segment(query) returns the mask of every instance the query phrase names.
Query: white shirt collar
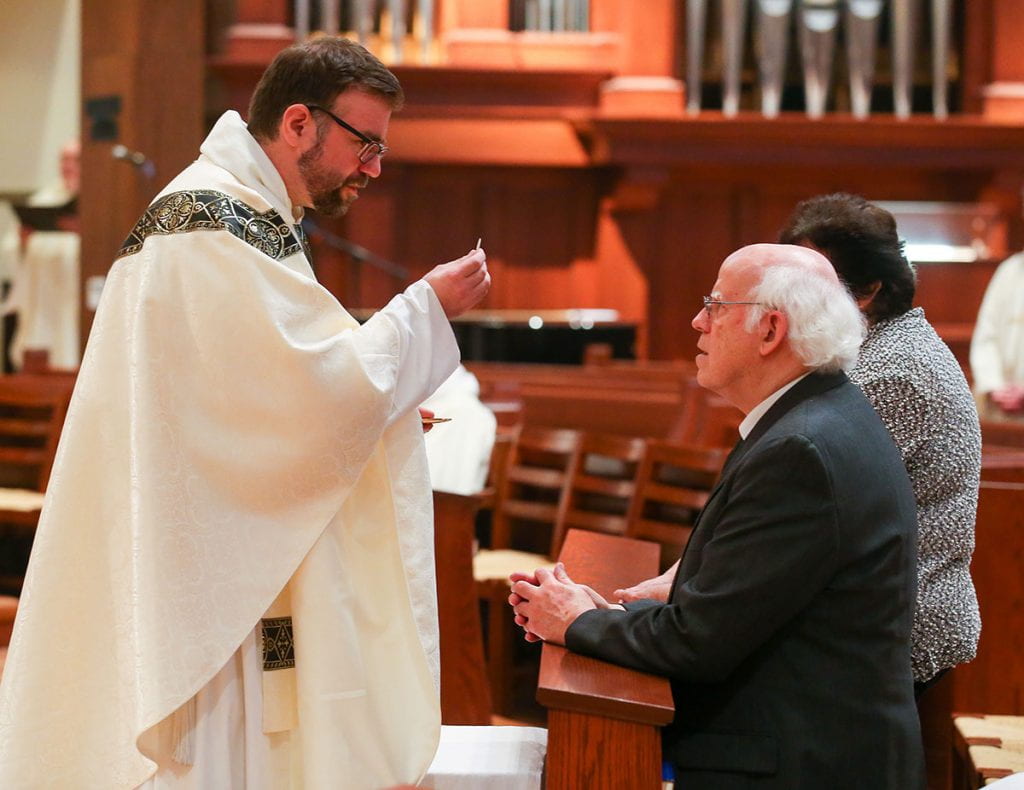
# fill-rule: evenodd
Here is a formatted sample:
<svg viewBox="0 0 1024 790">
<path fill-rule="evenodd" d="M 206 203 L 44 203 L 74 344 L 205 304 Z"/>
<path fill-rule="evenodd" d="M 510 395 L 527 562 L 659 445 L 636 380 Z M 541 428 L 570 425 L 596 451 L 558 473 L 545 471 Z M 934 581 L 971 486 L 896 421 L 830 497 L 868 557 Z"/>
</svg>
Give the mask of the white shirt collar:
<svg viewBox="0 0 1024 790">
<path fill-rule="evenodd" d="M 810 370 L 808 372 L 792 380 L 775 391 L 762 401 L 749 412 L 740 424 L 738 429 L 742 439 L 746 439 L 762 416 L 789 390 L 805 377 L 810 374 Z"/>
</svg>

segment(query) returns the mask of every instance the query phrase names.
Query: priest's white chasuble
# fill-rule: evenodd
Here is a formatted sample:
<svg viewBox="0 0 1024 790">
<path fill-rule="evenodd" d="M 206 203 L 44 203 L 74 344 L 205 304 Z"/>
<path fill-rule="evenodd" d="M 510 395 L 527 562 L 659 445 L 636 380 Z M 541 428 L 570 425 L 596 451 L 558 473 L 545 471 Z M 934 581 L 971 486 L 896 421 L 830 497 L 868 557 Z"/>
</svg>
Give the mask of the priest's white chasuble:
<svg viewBox="0 0 1024 790">
<path fill-rule="evenodd" d="M 223 115 L 201 148 L 202 156 L 163 191 L 133 230 L 108 276 L 54 465 L 0 693 L 0 788 L 103 788 L 167 787 L 372 789 L 419 781 L 434 754 L 439 733 L 438 654 L 431 501 L 417 405 L 457 367 L 459 350 L 431 286 L 420 280 L 361 327 L 315 280 L 283 181 L 234 112 Z"/>
</svg>

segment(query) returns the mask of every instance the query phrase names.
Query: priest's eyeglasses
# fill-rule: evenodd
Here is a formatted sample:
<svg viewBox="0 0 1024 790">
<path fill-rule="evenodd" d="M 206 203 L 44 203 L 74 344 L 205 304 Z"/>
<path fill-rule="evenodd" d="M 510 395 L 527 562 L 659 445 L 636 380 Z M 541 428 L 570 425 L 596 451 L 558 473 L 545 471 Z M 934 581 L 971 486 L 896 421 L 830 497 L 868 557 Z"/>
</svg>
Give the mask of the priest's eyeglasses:
<svg viewBox="0 0 1024 790">
<path fill-rule="evenodd" d="M 711 307 L 721 305 L 757 305 L 762 303 L 751 301 L 728 301 L 716 299 L 710 296 L 703 296 L 703 307 L 709 319 L 713 317 L 714 312 Z"/>
<path fill-rule="evenodd" d="M 361 163 L 366 164 L 375 157 L 382 157 L 390 150 L 388 146 L 382 142 L 373 139 L 344 121 L 325 108 L 314 104 L 306 104 L 307 109 L 321 111 L 344 129 L 352 134 L 363 143 L 357 156 Z"/>
</svg>

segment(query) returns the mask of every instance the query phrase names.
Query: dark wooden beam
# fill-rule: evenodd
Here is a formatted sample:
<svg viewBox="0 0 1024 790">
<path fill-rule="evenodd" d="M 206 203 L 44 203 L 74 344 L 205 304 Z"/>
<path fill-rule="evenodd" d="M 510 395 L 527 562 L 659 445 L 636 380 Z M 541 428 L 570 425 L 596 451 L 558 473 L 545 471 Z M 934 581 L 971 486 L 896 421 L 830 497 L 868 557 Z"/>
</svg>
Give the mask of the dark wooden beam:
<svg viewBox="0 0 1024 790">
<path fill-rule="evenodd" d="M 159 0 L 82 0 L 82 169 L 80 198 L 81 226 L 81 270 L 83 282 L 106 275 L 120 246 L 141 213 L 160 189 L 197 155 L 202 136 L 203 83 L 205 66 L 203 48 L 204 4 L 202 0 L 179 0 L 171 4 Z M 144 155 L 150 164 L 145 170 L 111 155 L 118 143 Z M 81 338 L 87 338 L 93 315 L 90 305 L 83 304 Z"/>
</svg>

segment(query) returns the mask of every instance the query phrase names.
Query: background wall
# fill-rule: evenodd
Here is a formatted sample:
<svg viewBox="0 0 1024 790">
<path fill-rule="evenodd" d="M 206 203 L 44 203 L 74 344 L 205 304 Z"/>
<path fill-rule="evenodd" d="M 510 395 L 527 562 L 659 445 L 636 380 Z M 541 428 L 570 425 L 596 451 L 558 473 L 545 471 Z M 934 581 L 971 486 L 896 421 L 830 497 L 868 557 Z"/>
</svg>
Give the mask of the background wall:
<svg viewBox="0 0 1024 790">
<path fill-rule="evenodd" d="M 58 179 L 58 157 L 61 146 L 79 132 L 81 0 L 6 0 L 3 13 L 3 45 L 0 49 L 0 95 L 4 119 L 0 127 L 0 193 L 27 193 Z"/>
</svg>

